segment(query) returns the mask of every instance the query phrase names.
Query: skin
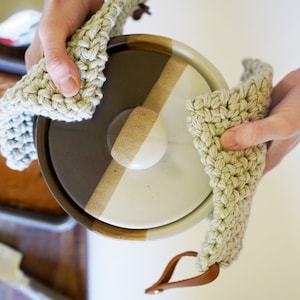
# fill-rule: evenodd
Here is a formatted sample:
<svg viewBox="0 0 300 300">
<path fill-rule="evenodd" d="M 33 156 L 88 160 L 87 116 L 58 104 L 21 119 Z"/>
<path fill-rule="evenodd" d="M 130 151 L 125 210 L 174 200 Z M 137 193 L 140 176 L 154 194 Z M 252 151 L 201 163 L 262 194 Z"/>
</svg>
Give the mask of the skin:
<svg viewBox="0 0 300 300">
<path fill-rule="evenodd" d="M 73 62 L 67 55 L 66 50 L 66 41 L 84 22 L 88 18 L 101 8 L 104 1 L 100 0 L 44 0 L 44 7 L 39 27 L 35 35 L 33 42 L 26 52 L 25 56 L 26 66 L 28 70 L 44 56 L 46 61 L 46 67 L 53 81 L 58 88 L 65 96 L 70 97 L 78 93 L 80 82 L 78 69 Z"/>
<path fill-rule="evenodd" d="M 266 161 L 266 165 L 264 173 L 266 173 L 278 165 L 281 161 L 300 141 L 300 68 L 286 75 L 273 89 L 271 97 L 272 98 L 271 109 L 269 116 L 262 120 L 239 125 L 228 130 L 222 135 L 222 143 L 225 148 L 233 150 L 240 150 L 265 142 L 269 142 L 269 146 Z"/>
<path fill-rule="evenodd" d="M 104 0 L 45 0 L 43 12 L 40 24 L 32 44 L 28 49 L 25 56 L 27 69 L 29 69 L 35 64 L 44 56 L 46 61 L 46 67 L 54 83 L 63 94 L 68 97 L 73 96 L 78 93 L 80 84 L 79 73 L 75 65 L 66 54 L 66 41 L 83 23 L 88 18 L 98 10 L 103 4 Z M 256 145 L 263 142 L 268 142 L 269 145 L 264 173 L 266 173 L 278 165 L 281 161 L 298 143 L 300 139 L 300 68 L 286 75 L 273 89 L 271 109 L 269 116 L 262 120 L 239 125 L 228 130 L 222 135 L 222 143 L 225 148 L 232 150 L 239 150 Z"/>
</svg>

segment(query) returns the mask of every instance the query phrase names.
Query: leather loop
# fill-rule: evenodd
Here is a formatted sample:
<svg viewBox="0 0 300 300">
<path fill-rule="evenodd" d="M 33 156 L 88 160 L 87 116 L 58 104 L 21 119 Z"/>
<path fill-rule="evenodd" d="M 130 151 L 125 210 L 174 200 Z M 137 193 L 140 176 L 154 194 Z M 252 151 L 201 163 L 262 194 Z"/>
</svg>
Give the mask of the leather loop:
<svg viewBox="0 0 300 300">
<path fill-rule="evenodd" d="M 180 259 L 186 256 L 191 256 L 196 257 L 198 253 L 193 251 L 189 251 L 180 254 L 176 256 L 169 262 L 164 271 L 162 275 L 158 281 L 150 287 L 145 290 L 145 294 L 154 294 L 162 292 L 166 289 L 172 288 L 185 287 L 197 286 L 204 285 L 211 282 L 217 278 L 219 274 L 219 263 L 212 264 L 207 271 L 197 276 L 187 279 L 171 282 L 169 282 Z"/>
</svg>

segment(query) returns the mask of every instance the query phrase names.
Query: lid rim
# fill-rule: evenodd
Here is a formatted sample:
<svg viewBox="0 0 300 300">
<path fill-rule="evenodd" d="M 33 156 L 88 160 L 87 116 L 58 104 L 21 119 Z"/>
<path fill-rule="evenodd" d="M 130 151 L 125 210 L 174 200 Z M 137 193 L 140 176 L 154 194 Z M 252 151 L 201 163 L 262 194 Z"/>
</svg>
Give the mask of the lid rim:
<svg viewBox="0 0 300 300">
<path fill-rule="evenodd" d="M 79 205 L 72 200 L 61 184 L 56 176 L 51 160 L 48 141 L 47 137 L 51 120 L 39 116 L 36 123 L 35 132 L 37 152 L 42 174 L 52 194 L 66 212 L 77 221 L 89 229 L 113 237 L 124 239 L 143 240 L 147 239 L 147 235 L 151 236 L 151 239 L 159 238 L 170 235 L 171 232 L 175 233 L 174 228 L 178 229 L 185 230 L 187 226 L 180 225 L 181 221 L 189 223 L 190 214 L 197 215 L 196 211 L 201 210 L 201 206 L 206 206 L 206 215 L 199 216 L 198 222 L 206 216 L 212 208 L 212 198 L 210 193 L 200 205 L 193 211 L 180 219 L 162 226 L 144 229 L 136 229 L 117 227 L 102 221 L 85 212 Z M 119 36 L 110 40 L 108 47 L 108 52 L 110 54 L 116 42 L 114 50 L 137 49 L 141 49 L 147 45 L 147 49 L 150 47 L 155 47 L 155 51 L 162 51 L 162 53 L 172 54 L 181 59 L 186 61 L 198 71 L 208 83 L 211 89 L 214 90 L 227 87 L 227 85 L 219 71 L 204 57 L 193 49 L 180 42 L 172 40 L 166 37 L 144 34 L 135 34 L 131 35 Z M 157 40 L 165 42 L 164 46 L 158 44 Z M 108 231 L 99 229 L 103 225 Z"/>
</svg>

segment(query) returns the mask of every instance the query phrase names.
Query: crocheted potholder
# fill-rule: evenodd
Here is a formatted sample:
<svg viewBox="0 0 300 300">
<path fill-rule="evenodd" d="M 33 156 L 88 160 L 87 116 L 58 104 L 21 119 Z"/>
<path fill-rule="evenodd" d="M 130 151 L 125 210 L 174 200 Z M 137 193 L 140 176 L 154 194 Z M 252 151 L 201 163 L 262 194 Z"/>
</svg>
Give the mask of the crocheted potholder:
<svg viewBox="0 0 300 300">
<path fill-rule="evenodd" d="M 48 73 L 43 59 L 36 65 L 12 88 L 7 91 L 0 101 L 0 149 L 2 154 L 7 160 L 7 164 L 11 169 L 24 170 L 37 156 L 33 136 L 33 116 L 42 116 L 57 120 L 69 122 L 78 121 L 91 118 L 102 97 L 102 87 L 105 80 L 103 72 L 107 59 L 107 45 L 111 37 L 121 34 L 123 26 L 126 20 L 145 0 L 110 0 L 105 2 L 101 9 L 75 33 L 67 44 L 67 52 L 79 69 L 81 78 L 81 85 L 79 93 L 73 97 L 64 97 L 55 86 Z"/>
<path fill-rule="evenodd" d="M 221 265 L 228 265 L 236 258 L 242 246 L 242 241 L 250 209 L 251 201 L 265 165 L 266 144 L 262 144 L 240 151 L 228 151 L 222 148 L 221 141 L 221 136 L 226 129 L 245 122 L 261 119 L 268 113 L 272 83 L 272 69 L 269 65 L 256 60 L 244 60 L 245 71 L 241 83 L 234 88 L 215 91 L 210 94 L 203 95 L 188 101 L 187 108 L 189 113 L 188 122 L 188 128 L 193 137 L 194 144 L 199 153 L 206 172 L 209 176 L 213 194 L 213 211 L 208 234 L 201 250 L 198 254 L 198 262 L 200 271 L 206 271 L 208 267 L 217 262 Z"/>
<path fill-rule="evenodd" d="M 175 256 L 168 264 L 159 280 L 144 291 L 149 294 L 161 292 L 170 288 L 194 286 L 206 284 L 217 278 L 220 266 L 227 266 L 235 260 L 240 252 L 245 231 L 250 211 L 251 202 L 265 166 L 266 145 L 262 144 L 240 151 L 231 151 L 224 149 L 221 144 L 221 137 L 225 130 L 242 123 L 261 119 L 267 115 L 272 87 L 272 80 L 273 74 L 272 69 L 269 65 L 256 60 L 244 60 L 245 69 L 240 84 L 233 88 L 214 91 L 187 101 L 187 109 L 189 114 L 187 122 L 189 131 L 193 137 L 194 144 L 199 153 L 201 160 L 210 179 L 213 197 L 213 209 L 210 219 L 210 228 L 199 252 L 188 251 Z M 186 256 L 192 256 L 197 257 L 197 263 L 200 275 L 187 279 L 169 282 L 179 260 Z"/>
</svg>

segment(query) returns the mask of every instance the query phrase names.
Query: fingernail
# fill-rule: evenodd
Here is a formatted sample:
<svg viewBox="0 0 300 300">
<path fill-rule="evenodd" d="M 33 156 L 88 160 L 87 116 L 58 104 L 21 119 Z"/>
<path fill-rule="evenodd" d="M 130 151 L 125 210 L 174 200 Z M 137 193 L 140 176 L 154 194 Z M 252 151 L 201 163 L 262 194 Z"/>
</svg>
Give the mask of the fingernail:
<svg viewBox="0 0 300 300">
<path fill-rule="evenodd" d="M 68 77 L 62 80 L 59 87 L 64 96 L 69 97 L 71 97 L 78 93 L 78 87 L 77 83 L 73 77 L 71 76 L 72 77 Z"/>
<path fill-rule="evenodd" d="M 237 140 L 236 139 L 236 132 L 232 130 L 233 131 L 227 131 L 223 134 L 221 138 L 221 142 L 223 146 L 224 147 L 229 149 L 233 149 L 237 148 L 238 144 Z"/>
</svg>

